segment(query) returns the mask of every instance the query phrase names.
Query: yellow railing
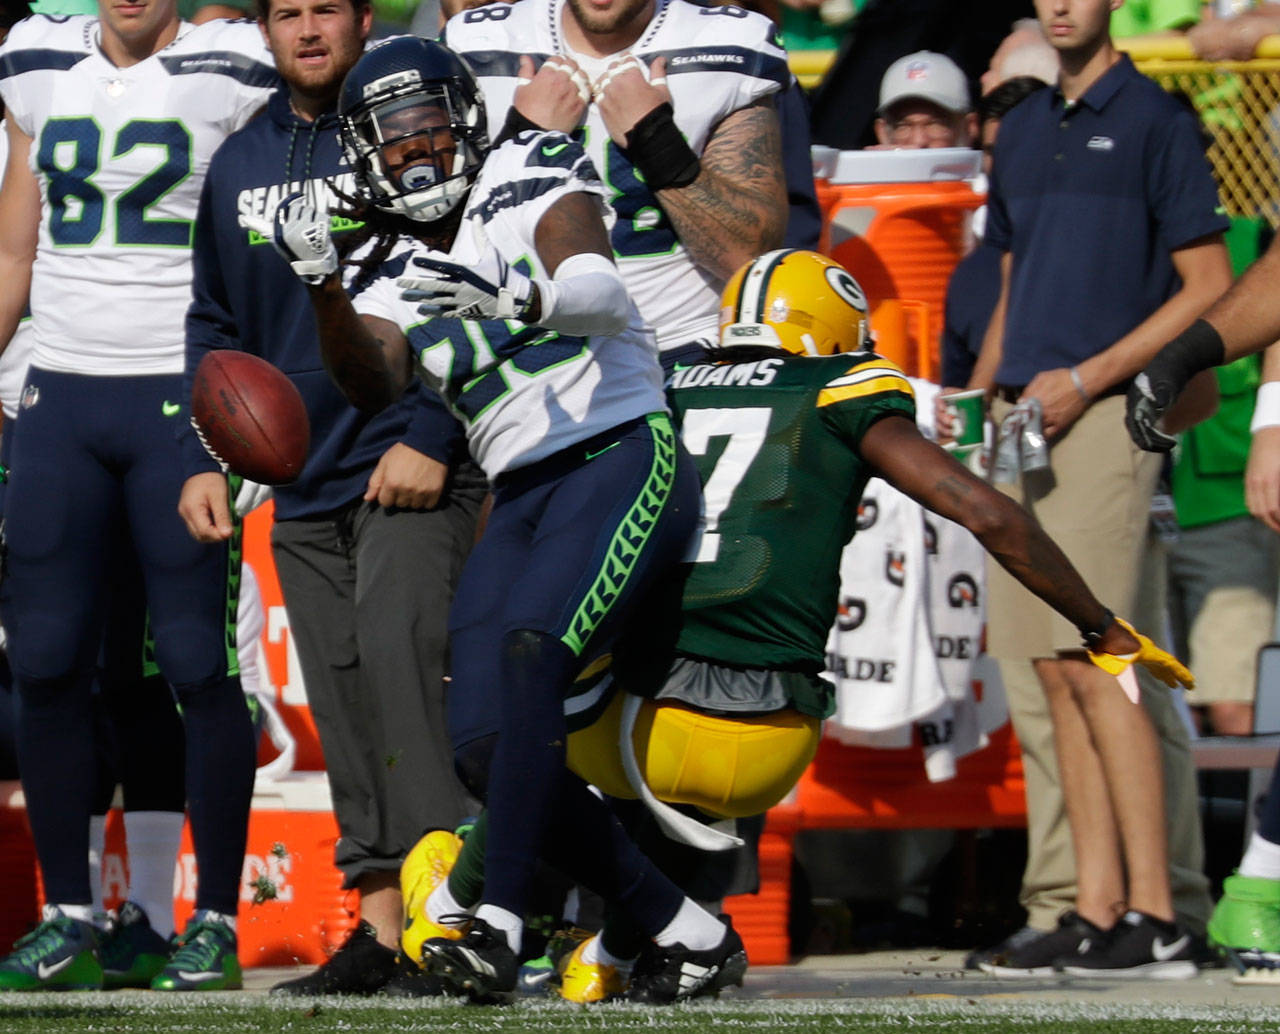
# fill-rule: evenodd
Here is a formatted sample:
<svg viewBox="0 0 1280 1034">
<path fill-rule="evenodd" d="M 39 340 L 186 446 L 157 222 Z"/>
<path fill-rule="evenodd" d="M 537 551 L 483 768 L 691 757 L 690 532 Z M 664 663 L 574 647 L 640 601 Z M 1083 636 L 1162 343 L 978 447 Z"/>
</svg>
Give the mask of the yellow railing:
<svg viewBox="0 0 1280 1034">
<path fill-rule="evenodd" d="M 1230 215 L 1266 218 L 1274 224 L 1280 220 L 1280 37 L 1270 37 L 1262 43 L 1253 61 L 1210 63 L 1196 59 L 1188 43 L 1181 37 L 1134 43 L 1129 51 L 1139 69 L 1169 90 L 1182 92 L 1193 104 L 1213 142 L 1207 154 L 1219 184 L 1223 204 Z"/>
<path fill-rule="evenodd" d="M 1140 41 L 1126 45 L 1139 69 L 1166 88 L 1183 92 L 1195 107 L 1212 141 L 1208 156 L 1219 184 L 1224 207 L 1230 215 L 1267 217 L 1273 224 L 1280 223 L 1280 36 L 1263 40 L 1253 61 L 1212 63 L 1197 60 L 1185 39 L 1174 37 Z M 828 51 L 800 51 L 790 54 L 791 68 L 805 86 L 815 85 L 829 68 L 835 54 Z"/>
</svg>

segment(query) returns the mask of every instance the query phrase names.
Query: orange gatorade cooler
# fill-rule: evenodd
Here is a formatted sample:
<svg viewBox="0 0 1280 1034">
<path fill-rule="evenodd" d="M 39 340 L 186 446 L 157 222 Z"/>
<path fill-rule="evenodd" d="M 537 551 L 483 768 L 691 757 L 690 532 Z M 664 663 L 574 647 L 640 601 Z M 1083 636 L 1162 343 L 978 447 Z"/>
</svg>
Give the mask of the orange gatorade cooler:
<svg viewBox="0 0 1280 1034">
<path fill-rule="evenodd" d="M 970 213 L 985 201 L 969 182 L 980 173 L 980 152 L 966 148 L 842 151 L 816 146 L 813 151 L 818 200 L 824 218 L 820 250 L 845 266 L 865 289 L 871 306 L 871 324 L 881 352 L 912 375 L 936 380 L 947 283 L 953 270 L 970 245 Z"/>
</svg>

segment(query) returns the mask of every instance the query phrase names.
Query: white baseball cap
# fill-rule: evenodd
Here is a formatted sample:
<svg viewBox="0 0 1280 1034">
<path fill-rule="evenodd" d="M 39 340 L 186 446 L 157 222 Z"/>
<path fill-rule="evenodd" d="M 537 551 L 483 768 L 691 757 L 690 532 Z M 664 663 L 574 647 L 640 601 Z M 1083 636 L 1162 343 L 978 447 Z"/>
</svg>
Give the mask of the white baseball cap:
<svg viewBox="0 0 1280 1034">
<path fill-rule="evenodd" d="M 909 99 L 925 100 L 953 113 L 965 113 L 972 109 L 969 87 L 965 75 L 949 57 L 930 51 L 918 51 L 898 59 L 886 71 L 881 81 L 878 111 L 882 113 L 893 104 Z"/>
</svg>

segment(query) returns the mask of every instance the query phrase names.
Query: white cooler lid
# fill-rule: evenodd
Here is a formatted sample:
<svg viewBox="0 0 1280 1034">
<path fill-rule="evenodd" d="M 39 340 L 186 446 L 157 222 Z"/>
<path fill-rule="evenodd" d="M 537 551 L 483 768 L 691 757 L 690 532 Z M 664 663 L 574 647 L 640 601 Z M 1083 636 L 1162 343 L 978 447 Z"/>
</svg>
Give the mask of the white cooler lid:
<svg viewBox="0 0 1280 1034">
<path fill-rule="evenodd" d="M 980 174 L 981 152 L 970 148 L 936 148 L 888 150 L 863 150 L 843 151 L 815 144 L 811 149 L 815 178 L 824 178 L 833 184 L 930 182 L 969 180 Z"/>
</svg>

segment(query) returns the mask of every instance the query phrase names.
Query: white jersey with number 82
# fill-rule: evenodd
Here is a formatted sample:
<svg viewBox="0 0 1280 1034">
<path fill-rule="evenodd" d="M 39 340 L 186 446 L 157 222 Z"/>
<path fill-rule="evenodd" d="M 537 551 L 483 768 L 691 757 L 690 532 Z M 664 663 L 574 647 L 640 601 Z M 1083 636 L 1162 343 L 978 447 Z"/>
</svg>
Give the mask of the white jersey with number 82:
<svg viewBox="0 0 1280 1034">
<path fill-rule="evenodd" d="M 34 365 L 54 371 L 108 375 L 172 374 L 183 370 L 184 316 L 190 301 L 192 231 L 202 183 L 211 156 L 226 136 L 246 123 L 278 83 L 268 50 L 255 23 L 215 21 L 199 27 L 183 23 L 173 44 L 130 67 L 118 68 L 100 51 L 98 18 L 35 16 L 15 25 L 0 51 L 0 93 L 10 118 L 32 139 L 30 164 L 41 188 L 42 214 L 31 292 Z"/>
</svg>

